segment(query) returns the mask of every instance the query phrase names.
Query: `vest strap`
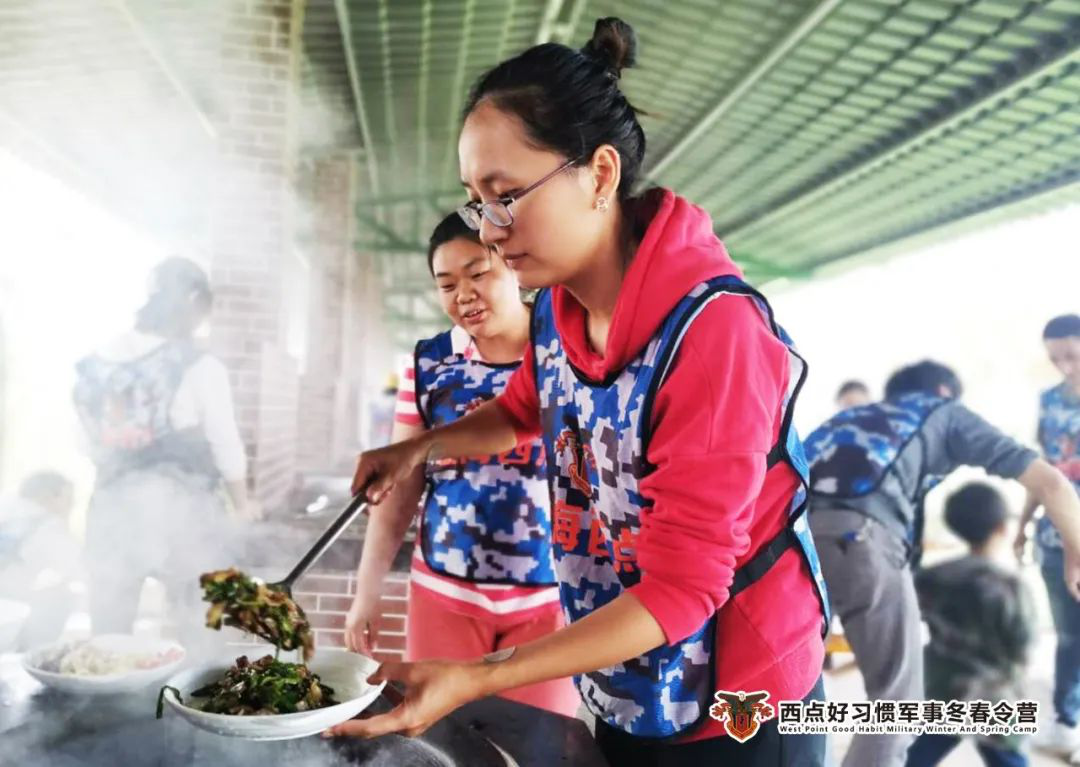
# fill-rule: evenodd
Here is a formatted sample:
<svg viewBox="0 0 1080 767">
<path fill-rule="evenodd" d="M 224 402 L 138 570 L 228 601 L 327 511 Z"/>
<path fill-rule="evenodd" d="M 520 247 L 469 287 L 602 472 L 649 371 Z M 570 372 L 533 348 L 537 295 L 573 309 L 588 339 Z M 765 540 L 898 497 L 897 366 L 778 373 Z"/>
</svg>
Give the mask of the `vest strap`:
<svg viewBox="0 0 1080 767">
<path fill-rule="evenodd" d="M 786 551 L 798 545 L 798 540 L 790 522 L 784 529 L 746 563 L 736 570 L 732 583 L 729 589 L 729 599 L 734 597 L 764 576 Z"/>
<path fill-rule="evenodd" d="M 781 441 L 778 441 L 770 450 L 767 455 L 767 472 L 784 459 L 784 447 Z"/>
</svg>

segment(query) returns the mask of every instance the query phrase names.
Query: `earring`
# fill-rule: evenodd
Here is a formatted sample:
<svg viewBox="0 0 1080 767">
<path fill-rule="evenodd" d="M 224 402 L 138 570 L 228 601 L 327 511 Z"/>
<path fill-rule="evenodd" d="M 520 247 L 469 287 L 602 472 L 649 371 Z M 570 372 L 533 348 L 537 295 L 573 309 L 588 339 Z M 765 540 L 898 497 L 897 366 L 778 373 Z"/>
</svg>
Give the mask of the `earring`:
<svg viewBox="0 0 1080 767">
<path fill-rule="evenodd" d="M 607 197 L 601 196 L 596 200 L 595 207 L 598 211 L 602 212 L 606 212 L 609 207 L 609 203 Z"/>
</svg>

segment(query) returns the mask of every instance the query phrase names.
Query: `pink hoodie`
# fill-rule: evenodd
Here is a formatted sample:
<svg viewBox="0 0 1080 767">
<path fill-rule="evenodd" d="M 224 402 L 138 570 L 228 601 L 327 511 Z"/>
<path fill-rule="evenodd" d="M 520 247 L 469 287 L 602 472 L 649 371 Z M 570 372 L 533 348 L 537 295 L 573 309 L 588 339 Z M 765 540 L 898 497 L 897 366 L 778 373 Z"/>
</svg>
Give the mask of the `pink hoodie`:
<svg viewBox="0 0 1080 767">
<path fill-rule="evenodd" d="M 716 689 L 770 692 L 770 701 L 800 699 L 809 693 L 822 672 L 821 608 L 809 570 L 796 550 L 787 551 L 763 578 L 729 602 L 727 593 L 735 570 L 782 530 L 798 477 L 784 464 L 766 473 L 766 455 L 779 436 L 789 368 L 787 349 L 770 331 L 750 298 L 726 295 L 708 305 L 686 334 L 672 370 L 656 397 L 648 459 L 657 468 L 641 482 L 642 493 L 654 503 L 644 516 L 636 548 L 642 580 L 629 590 L 652 613 L 671 643 L 687 637 L 718 611 Z M 742 275 L 714 233 L 707 213 L 669 191 L 657 189 L 643 214 L 652 216 L 645 235 L 622 283 L 603 356 L 592 351 L 586 338 L 584 308 L 560 285 L 552 289 L 556 325 L 570 361 L 580 370 L 597 381 L 627 365 L 650 340 L 673 307 L 697 284 L 716 275 Z M 532 354 L 528 354 L 498 402 L 513 422 L 521 440 L 534 438 L 541 430 Z M 689 740 L 723 735 L 721 723 L 711 720 Z"/>
</svg>

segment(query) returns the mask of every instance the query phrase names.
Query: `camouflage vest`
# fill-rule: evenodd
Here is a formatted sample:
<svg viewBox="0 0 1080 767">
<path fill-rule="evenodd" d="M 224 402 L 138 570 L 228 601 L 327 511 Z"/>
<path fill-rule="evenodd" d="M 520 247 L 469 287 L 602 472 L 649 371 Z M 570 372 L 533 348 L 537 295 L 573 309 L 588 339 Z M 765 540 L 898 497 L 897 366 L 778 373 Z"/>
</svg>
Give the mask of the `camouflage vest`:
<svg viewBox="0 0 1080 767">
<path fill-rule="evenodd" d="M 80 360 L 76 366 L 76 381 L 73 396 L 77 412 L 87 437 L 98 472 L 97 484 L 102 487 L 129 472 L 169 467 L 178 468 L 192 481 L 208 489 L 216 486 L 220 477 L 208 442 L 199 427 L 177 430 L 171 425 L 171 407 L 186 371 L 203 355 L 192 343 L 169 341 L 137 359 L 121 361 L 107 360 L 95 355 Z"/>
<path fill-rule="evenodd" d="M 875 492 L 893 470 L 900 455 L 913 440 L 922 440 L 922 427 L 931 414 L 951 400 L 922 393 L 909 393 L 890 400 L 844 410 L 810 433 L 805 441 L 805 447 L 810 466 L 810 490 L 814 497 L 838 500 L 861 498 Z M 943 477 L 925 473 L 916 480 L 915 497 L 910 499 L 916 509 L 913 527 L 908 532 L 913 558 L 917 562 L 921 549 L 922 531 L 924 523 L 923 501 L 927 493 L 942 481 Z"/>
<path fill-rule="evenodd" d="M 1038 437 L 1046 460 L 1063 472 L 1080 494 L 1080 400 L 1068 392 L 1066 384 L 1061 384 L 1043 393 L 1040 399 Z M 1060 536 L 1046 514 L 1042 515 L 1036 527 L 1036 542 L 1044 548 L 1063 548 Z"/>
<path fill-rule="evenodd" d="M 539 440 L 498 455 L 430 461 L 425 468 L 428 488 L 425 498 L 420 540 L 425 562 L 436 572 L 474 582 L 542 586 L 554 585 L 555 575 L 550 541 L 551 527 L 543 447 Z M 428 429 L 450 424 L 503 391 L 519 363 L 491 364 L 471 360 L 454 352 L 449 331 L 418 343 L 415 350 L 416 402 Z"/>
<path fill-rule="evenodd" d="M 686 331 L 709 302 L 726 294 L 751 297 L 774 334 L 791 347 L 790 342 L 774 322 L 766 300 L 737 278 L 719 277 L 699 284 L 675 306 L 651 341 L 626 367 L 601 383 L 588 380 L 570 364 L 556 330 L 550 291 L 541 292 L 534 307 L 533 344 L 545 446 L 549 457 L 556 562 L 563 608 L 569 622 L 579 619 L 610 602 L 641 580 L 635 548 L 643 511 L 652 505 L 640 492 L 640 483 L 654 468 L 647 461 L 653 401 L 667 377 Z M 608 724 L 638 737 L 661 738 L 683 734 L 706 718 L 715 688 L 716 615 L 691 635 L 671 646 L 663 645 L 618 665 L 574 677 L 586 707 Z M 736 572 L 730 591 L 731 598 L 762 576 L 787 548 L 798 548 L 807 561 L 825 611 L 825 586 L 804 514 L 806 465 L 799 439 L 791 425 L 792 409 L 806 369 L 802 359 L 791 351 L 792 374 L 785 399 L 782 435 L 768 458 L 770 467 L 783 461 L 805 480 L 789 503 L 789 527 Z"/>
</svg>

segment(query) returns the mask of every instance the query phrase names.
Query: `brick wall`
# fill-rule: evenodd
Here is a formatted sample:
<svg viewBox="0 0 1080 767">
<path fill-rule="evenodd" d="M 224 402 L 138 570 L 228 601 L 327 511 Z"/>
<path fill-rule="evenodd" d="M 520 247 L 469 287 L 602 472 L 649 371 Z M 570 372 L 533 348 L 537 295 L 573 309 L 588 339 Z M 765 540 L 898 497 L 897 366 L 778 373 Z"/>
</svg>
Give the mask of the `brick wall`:
<svg viewBox="0 0 1080 767">
<path fill-rule="evenodd" d="M 294 594 L 299 604 L 303 607 L 316 631 L 316 647 L 344 647 L 344 628 L 346 613 L 355 592 L 355 574 L 346 572 L 317 572 L 305 577 L 297 583 Z M 402 573 L 391 573 L 385 582 L 381 603 L 381 631 L 374 655 L 377 660 L 399 661 L 404 659 L 406 620 L 406 604 L 408 589 L 408 576 Z"/>
<path fill-rule="evenodd" d="M 221 5 L 216 92 L 220 112 L 217 116 L 217 179 L 213 189 L 211 235 L 211 271 L 216 296 L 212 343 L 230 369 L 240 429 L 249 453 L 249 473 L 256 497 L 269 511 L 281 506 L 295 473 L 296 412 L 299 398 L 296 366 L 285 350 L 286 305 L 283 288 L 292 256 L 293 214 L 290 171 L 291 167 L 296 53 L 291 37 L 294 20 L 293 3 L 286 0 L 253 0 Z"/>
<path fill-rule="evenodd" d="M 295 360 L 277 346 L 265 343 L 260 354 L 260 364 L 257 419 L 252 448 L 253 462 L 250 472 L 256 478 L 255 494 L 264 508 L 275 508 L 293 487 L 296 464 L 296 416 L 299 406 L 299 390 Z"/>
</svg>

